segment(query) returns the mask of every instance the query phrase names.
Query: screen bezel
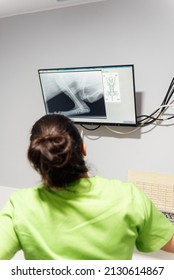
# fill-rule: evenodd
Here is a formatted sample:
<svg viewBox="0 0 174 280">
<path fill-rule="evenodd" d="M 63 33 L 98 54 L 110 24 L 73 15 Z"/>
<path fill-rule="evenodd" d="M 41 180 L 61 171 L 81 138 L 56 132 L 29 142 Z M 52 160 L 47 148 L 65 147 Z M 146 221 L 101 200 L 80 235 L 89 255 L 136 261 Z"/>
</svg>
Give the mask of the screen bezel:
<svg viewBox="0 0 174 280">
<path fill-rule="evenodd" d="M 69 118 L 73 120 L 73 122 L 77 124 L 88 125 L 96 125 L 115 126 L 121 126 L 136 127 L 137 125 L 137 112 L 136 107 L 135 88 L 135 79 L 134 68 L 134 64 L 126 64 L 124 65 L 114 65 L 94 66 L 77 67 L 63 68 L 52 68 L 38 69 L 38 73 L 42 92 L 42 95 L 44 103 L 46 114 L 54 114 L 50 112 L 49 113 L 47 106 L 47 102 L 44 95 L 44 91 L 41 79 L 41 72 L 45 72 L 46 73 L 50 71 L 54 71 L 63 72 L 63 71 L 67 72 L 69 71 L 73 72 L 81 71 L 86 70 L 84 71 L 93 70 L 97 70 L 117 68 L 129 68 L 131 69 L 132 79 L 132 84 L 133 96 L 132 94 L 133 102 L 133 107 L 135 122 L 121 122 L 115 121 L 117 122 L 112 122 L 108 121 L 102 122 L 102 119 L 99 118 L 94 121 L 95 120 L 92 120 L 88 117 L 86 117 L 86 120 L 79 120 L 79 117 L 74 117 L 69 116 Z"/>
</svg>

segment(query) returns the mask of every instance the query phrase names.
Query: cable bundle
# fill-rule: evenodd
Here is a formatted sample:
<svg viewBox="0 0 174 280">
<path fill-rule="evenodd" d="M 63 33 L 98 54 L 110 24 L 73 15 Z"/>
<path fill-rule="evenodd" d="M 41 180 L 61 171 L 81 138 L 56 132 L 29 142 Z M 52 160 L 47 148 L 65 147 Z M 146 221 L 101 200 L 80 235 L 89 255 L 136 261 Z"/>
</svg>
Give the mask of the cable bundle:
<svg viewBox="0 0 174 280">
<path fill-rule="evenodd" d="M 137 125 L 143 127 L 141 126 L 146 126 L 152 124 L 157 121 L 161 121 L 168 120 L 174 118 L 174 113 L 172 116 L 165 118 L 162 117 L 167 109 L 171 106 L 174 106 L 174 100 L 170 101 L 174 93 L 174 77 L 171 82 L 165 97 L 159 108 L 154 111 L 151 115 L 141 115 L 137 117 Z"/>
</svg>

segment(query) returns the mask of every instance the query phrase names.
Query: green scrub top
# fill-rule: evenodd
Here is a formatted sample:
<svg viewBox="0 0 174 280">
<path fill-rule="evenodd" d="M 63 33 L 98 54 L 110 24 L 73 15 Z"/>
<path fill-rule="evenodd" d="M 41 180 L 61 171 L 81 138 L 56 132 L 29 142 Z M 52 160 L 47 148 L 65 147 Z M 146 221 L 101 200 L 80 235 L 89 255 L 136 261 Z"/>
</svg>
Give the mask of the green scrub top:
<svg viewBox="0 0 174 280">
<path fill-rule="evenodd" d="M 143 252 L 150 252 L 158 250 L 168 242 L 174 233 L 174 226 L 169 221 L 154 205 L 145 195 L 144 193 L 133 184 L 124 182 L 114 179 L 107 179 L 98 176 L 90 178 L 84 178 L 77 181 L 70 185 L 65 189 L 55 191 L 49 189 L 42 185 L 17 191 L 12 194 L 4 209 L 0 213 L 0 260 L 11 259 L 17 251 L 23 250 L 25 259 L 30 260 L 128 260 L 132 258 L 134 247 Z"/>
</svg>

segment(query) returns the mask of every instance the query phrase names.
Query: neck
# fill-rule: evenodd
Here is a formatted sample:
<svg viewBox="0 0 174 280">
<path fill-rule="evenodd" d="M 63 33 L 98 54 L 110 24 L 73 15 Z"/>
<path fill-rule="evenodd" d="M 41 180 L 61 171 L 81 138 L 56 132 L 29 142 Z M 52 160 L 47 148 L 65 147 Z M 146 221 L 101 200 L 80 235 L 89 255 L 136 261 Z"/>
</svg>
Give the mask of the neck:
<svg viewBox="0 0 174 280">
<path fill-rule="evenodd" d="M 89 178 L 89 177 L 88 173 L 82 173 L 80 176 L 80 178 Z"/>
</svg>

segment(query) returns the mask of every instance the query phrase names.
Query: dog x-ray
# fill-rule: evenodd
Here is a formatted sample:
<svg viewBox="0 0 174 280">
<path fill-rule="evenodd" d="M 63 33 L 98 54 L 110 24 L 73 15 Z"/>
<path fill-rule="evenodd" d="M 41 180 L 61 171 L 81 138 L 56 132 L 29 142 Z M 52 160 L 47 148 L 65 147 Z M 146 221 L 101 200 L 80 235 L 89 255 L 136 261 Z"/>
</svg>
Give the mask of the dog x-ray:
<svg viewBox="0 0 174 280">
<path fill-rule="evenodd" d="M 123 125 L 136 125 L 136 112 L 135 99 L 134 76 L 134 69 L 133 65 L 114 65 L 112 66 L 97 66 L 87 67 L 65 68 L 39 69 L 38 71 L 46 113 L 49 114 L 62 114 L 72 119 L 75 123 L 82 124 Z"/>
<path fill-rule="evenodd" d="M 62 114 L 68 116 L 87 116 L 93 118 L 97 117 L 106 118 L 106 113 L 104 96 L 101 72 L 99 71 L 92 72 L 88 72 L 78 71 L 80 72 L 52 73 L 46 73 L 41 77 L 42 81 L 42 85 L 49 113 L 57 113 Z"/>
</svg>

